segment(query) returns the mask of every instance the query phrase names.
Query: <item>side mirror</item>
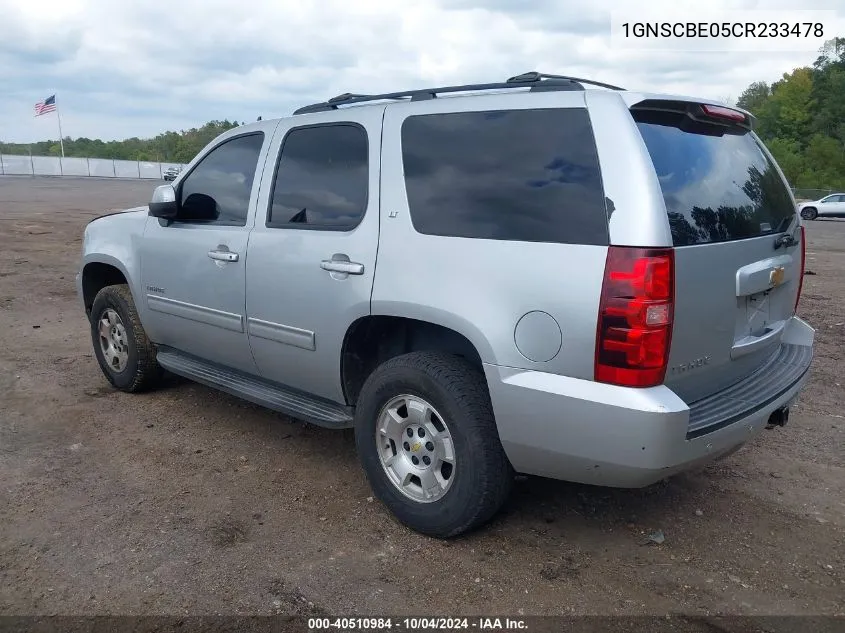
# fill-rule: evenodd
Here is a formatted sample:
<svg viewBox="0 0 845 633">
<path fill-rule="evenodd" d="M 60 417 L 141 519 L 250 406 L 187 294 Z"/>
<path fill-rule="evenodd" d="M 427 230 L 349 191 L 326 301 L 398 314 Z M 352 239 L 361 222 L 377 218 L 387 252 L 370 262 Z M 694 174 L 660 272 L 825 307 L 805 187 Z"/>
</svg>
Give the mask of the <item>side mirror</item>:
<svg viewBox="0 0 845 633">
<path fill-rule="evenodd" d="M 149 215 L 155 217 L 166 219 L 172 219 L 176 218 L 178 211 L 178 205 L 176 199 L 176 192 L 172 185 L 167 184 L 159 186 L 155 189 L 151 200 L 149 204 Z"/>
</svg>

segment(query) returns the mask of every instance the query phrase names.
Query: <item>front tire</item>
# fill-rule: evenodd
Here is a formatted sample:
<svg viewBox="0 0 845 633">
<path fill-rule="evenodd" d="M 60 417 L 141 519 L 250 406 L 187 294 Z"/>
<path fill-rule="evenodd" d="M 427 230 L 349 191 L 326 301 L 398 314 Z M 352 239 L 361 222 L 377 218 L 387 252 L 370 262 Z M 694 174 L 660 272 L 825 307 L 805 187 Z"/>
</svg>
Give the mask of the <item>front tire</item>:
<svg viewBox="0 0 845 633">
<path fill-rule="evenodd" d="M 484 376 L 477 368 L 461 357 L 439 352 L 414 352 L 394 358 L 378 367 L 365 382 L 356 407 L 355 424 L 356 446 L 366 474 L 374 493 L 400 521 L 415 531 L 440 538 L 452 537 L 480 526 L 493 517 L 506 500 L 513 482 L 513 472 L 500 443 Z"/>
<path fill-rule="evenodd" d="M 98 292 L 94 300 L 91 313 L 91 333 L 95 356 L 105 376 L 114 387 L 126 392 L 141 392 L 154 387 L 159 381 L 163 372 L 155 358 L 156 354 L 154 346 L 147 336 L 142 326 L 130 290 L 126 284 L 106 286 Z"/>
<path fill-rule="evenodd" d="M 801 215 L 802 219 L 809 220 L 815 220 L 818 216 L 818 212 L 816 208 L 812 207 L 808 207 L 801 210 Z"/>
</svg>

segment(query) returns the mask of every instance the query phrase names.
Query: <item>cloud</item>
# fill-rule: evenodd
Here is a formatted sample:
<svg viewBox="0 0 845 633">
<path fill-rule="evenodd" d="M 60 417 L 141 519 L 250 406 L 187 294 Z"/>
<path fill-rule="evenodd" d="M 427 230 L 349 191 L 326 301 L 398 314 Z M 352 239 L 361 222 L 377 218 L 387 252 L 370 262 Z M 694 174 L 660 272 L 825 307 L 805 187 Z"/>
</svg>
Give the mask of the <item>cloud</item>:
<svg viewBox="0 0 845 633">
<path fill-rule="evenodd" d="M 109 138 L 154 135 L 164 130 L 197 126 L 210 119 L 251 120 L 286 115 L 299 106 L 346 92 L 388 91 L 443 84 L 494 81 L 533 69 L 592 78 L 636 89 L 699 95 L 712 98 L 737 97 L 752 80 L 772 81 L 795 66 L 810 64 L 816 55 L 810 52 L 768 54 L 629 51 L 610 46 L 610 11 L 620 4 L 610 0 L 369 0 L 286 0 L 257 6 L 235 0 L 121 0 L 42 0 L 36 3 L 0 0 L 0 140 L 32 141 L 57 135 L 53 116 L 32 118 L 32 104 L 54 93 L 58 96 L 65 135 Z M 790 9 L 787 1 L 708 2 L 707 7 Z M 845 19 L 840 1 L 821 0 L 813 8 L 835 9 Z M 679 10 L 679 1 L 658 0 L 648 7 Z M 701 3 L 687 3 L 691 19 Z"/>
</svg>

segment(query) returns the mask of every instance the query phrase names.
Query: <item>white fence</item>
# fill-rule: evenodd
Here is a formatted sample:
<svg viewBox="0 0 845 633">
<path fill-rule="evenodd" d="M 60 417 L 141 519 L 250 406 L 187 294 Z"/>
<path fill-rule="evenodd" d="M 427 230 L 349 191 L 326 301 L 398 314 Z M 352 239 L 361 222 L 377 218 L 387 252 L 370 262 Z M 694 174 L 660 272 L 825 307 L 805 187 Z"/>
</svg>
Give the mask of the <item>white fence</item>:
<svg viewBox="0 0 845 633">
<path fill-rule="evenodd" d="M 184 168 L 185 164 L 177 163 L 120 160 L 92 158 L 29 156 L 0 154 L 0 175 L 37 175 L 117 178 L 162 179 L 165 171 L 170 167 Z"/>
</svg>

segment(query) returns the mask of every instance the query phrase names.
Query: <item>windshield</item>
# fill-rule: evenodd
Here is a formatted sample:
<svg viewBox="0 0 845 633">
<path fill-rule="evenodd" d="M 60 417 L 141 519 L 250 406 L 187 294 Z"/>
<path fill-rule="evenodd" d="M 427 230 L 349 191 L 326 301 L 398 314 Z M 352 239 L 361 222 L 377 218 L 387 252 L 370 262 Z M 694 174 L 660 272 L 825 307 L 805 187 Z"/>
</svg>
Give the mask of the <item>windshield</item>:
<svg viewBox="0 0 845 633">
<path fill-rule="evenodd" d="M 675 246 L 680 246 L 745 239 L 786 230 L 794 216 L 795 209 L 787 187 L 773 163 L 765 154 L 759 139 L 752 133 L 742 130 L 726 133 L 714 126 L 691 126 L 684 113 L 644 111 L 635 111 L 633 115 L 649 152 L 661 185 Z"/>
</svg>

